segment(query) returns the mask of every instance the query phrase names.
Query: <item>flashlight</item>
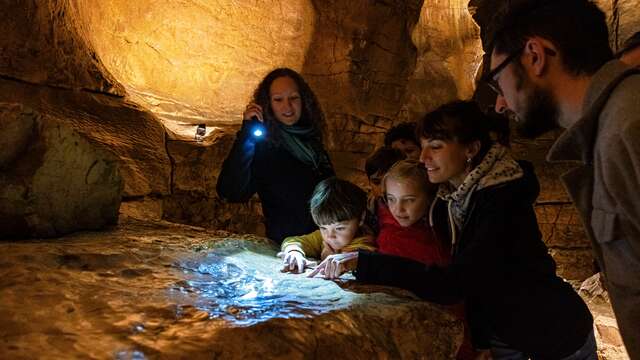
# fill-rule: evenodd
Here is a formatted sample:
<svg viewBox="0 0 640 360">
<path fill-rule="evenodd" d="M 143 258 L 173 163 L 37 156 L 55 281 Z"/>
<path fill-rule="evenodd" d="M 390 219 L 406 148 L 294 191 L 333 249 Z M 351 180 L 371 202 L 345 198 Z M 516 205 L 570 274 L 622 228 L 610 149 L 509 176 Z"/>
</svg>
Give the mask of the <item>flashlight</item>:
<svg viewBox="0 0 640 360">
<path fill-rule="evenodd" d="M 257 117 L 253 116 L 251 119 L 250 126 L 250 131 L 255 138 L 262 138 L 266 134 L 266 130 L 263 123 L 259 121 Z"/>
</svg>

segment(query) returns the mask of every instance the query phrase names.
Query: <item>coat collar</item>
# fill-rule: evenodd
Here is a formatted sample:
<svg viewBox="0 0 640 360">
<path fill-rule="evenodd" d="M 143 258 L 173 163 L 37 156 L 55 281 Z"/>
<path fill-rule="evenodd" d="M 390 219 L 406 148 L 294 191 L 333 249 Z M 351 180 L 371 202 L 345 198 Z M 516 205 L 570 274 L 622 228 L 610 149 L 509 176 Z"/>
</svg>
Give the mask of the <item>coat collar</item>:
<svg viewBox="0 0 640 360">
<path fill-rule="evenodd" d="M 598 129 L 599 115 L 606 102 L 612 90 L 627 73 L 637 71 L 617 60 L 612 60 L 601 67 L 593 76 L 585 97 L 583 104 L 583 117 L 566 130 L 556 141 L 547 154 L 547 161 L 551 162 L 560 161 L 579 161 L 585 164 L 591 163 L 593 158 L 593 150 Z"/>
</svg>

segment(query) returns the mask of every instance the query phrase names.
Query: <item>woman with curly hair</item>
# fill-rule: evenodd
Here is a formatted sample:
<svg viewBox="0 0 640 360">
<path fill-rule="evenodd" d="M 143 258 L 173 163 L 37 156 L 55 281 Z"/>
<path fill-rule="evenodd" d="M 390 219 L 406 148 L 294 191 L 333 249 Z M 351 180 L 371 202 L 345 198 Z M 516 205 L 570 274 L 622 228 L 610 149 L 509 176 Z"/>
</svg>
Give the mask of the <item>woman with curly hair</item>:
<svg viewBox="0 0 640 360">
<path fill-rule="evenodd" d="M 334 175 L 334 171 L 327 153 L 323 146 L 321 128 L 324 122 L 324 116 L 316 97 L 301 75 L 289 68 L 279 68 L 270 72 L 259 84 L 243 115 L 243 123 L 230 152 L 223 164 L 218 180 L 217 189 L 219 195 L 230 202 L 247 202 L 256 192 L 260 198 L 265 219 L 266 234 L 271 239 L 279 243 L 286 237 L 310 233 L 316 229 L 309 210 L 308 202 L 315 186 L 322 180 Z M 263 127 L 263 133 L 254 133 L 255 127 Z"/>
</svg>

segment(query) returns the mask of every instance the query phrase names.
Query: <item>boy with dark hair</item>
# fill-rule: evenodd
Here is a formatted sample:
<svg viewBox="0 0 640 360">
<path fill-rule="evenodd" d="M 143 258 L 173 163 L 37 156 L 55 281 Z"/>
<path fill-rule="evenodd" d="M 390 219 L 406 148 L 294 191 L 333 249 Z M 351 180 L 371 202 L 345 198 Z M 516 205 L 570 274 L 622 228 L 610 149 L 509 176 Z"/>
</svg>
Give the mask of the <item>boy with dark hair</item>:
<svg viewBox="0 0 640 360">
<path fill-rule="evenodd" d="M 308 258 L 323 259 L 330 255 L 346 252 L 358 251 L 359 249 L 373 251 L 375 250 L 373 234 L 364 224 L 367 197 L 365 192 L 356 185 L 344 180 L 333 177 L 322 181 L 316 186 L 310 201 L 310 209 L 312 217 L 319 229 L 311 234 L 289 237 L 282 242 L 280 255 L 283 259 L 283 271 L 288 272 L 302 273 L 308 267 L 315 266 L 316 262 L 308 260 Z"/>
<path fill-rule="evenodd" d="M 609 46 L 608 31 L 605 15 L 593 2 L 585 0 L 549 0 L 545 1 L 526 1 L 506 15 L 505 22 L 495 36 L 489 73 L 484 80 L 497 92 L 496 112 L 510 112 L 518 118 L 521 135 L 536 137 L 558 126 L 568 129 L 557 140 L 546 157 L 550 161 L 572 161 L 580 164 L 561 177 L 566 188 L 580 214 L 594 249 L 595 256 L 602 270 L 621 334 L 630 357 L 640 360 L 640 192 L 640 120 L 640 71 L 615 60 Z"/>
<path fill-rule="evenodd" d="M 389 129 L 385 135 L 384 141 L 384 145 L 402 151 L 408 159 L 417 160 L 420 154 L 420 145 L 415 136 L 415 122 L 404 122 Z"/>
</svg>

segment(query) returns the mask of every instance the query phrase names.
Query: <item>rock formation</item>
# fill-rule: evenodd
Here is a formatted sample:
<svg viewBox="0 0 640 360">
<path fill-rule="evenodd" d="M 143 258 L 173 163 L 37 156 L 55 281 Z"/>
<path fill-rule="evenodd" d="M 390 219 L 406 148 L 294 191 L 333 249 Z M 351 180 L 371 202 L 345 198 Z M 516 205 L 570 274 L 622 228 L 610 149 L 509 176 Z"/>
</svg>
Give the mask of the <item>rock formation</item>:
<svg viewBox="0 0 640 360">
<path fill-rule="evenodd" d="M 115 157 L 99 146 L 95 146 L 71 126 L 51 116 L 44 116 L 19 104 L 11 103 L 0 103 L 0 125 L 3 130 L 0 134 L 0 172 L 0 237 L 53 237 L 79 230 L 98 229 L 117 223 L 123 183 Z"/>
<path fill-rule="evenodd" d="M 4 264 L 0 281 L 0 337 L 10 340 L 0 342 L 0 358 L 29 358 L 42 356 L 52 358 L 212 358 L 231 359 L 264 358 L 272 359 L 337 358 L 452 359 L 462 340 L 462 324 L 440 306 L 417 300 L 404 291 L 350 284 L 347 280 L 335 282 L 279 272 L 281 261 L 275 257 L 276 249 L 264 239 L 165 223 L 124 222 L 117 230 L 99 233 L 76 234 L 61 240 L 27 243 L 0 243 L 0 263 Z"/>
</svg>

